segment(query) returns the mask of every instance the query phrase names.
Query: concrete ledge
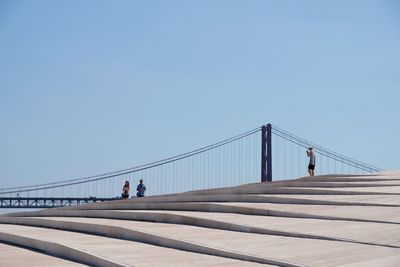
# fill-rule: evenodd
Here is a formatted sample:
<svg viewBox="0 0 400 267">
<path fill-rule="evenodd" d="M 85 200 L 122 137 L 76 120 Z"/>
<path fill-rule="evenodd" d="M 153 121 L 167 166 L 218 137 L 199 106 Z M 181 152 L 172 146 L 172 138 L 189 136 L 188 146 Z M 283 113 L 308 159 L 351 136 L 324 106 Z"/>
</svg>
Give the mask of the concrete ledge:
<svg viewBox="0 0 400 267">
<path fill-rule="evenodd" d="M 320 215 L 316 215 L 304 213 L 300 213 L 284 211 L 237 206 L 233 205 L 213 203 L 188 203 L 184 202 L 174 203 L 139 203 L 132 201 L 126 201 L 124 202 L 118 202 L 100 203 L 96 205 L 74 207 L 73 209 L 50 209 L 41 211 L 14 213 L 0 216 L 0 218 L 9 216 L 10 217 L 27 217 L 44 216 L 53 216 L 53 214 L 64 214 L 65 211 L 70 210 L 159 210 L 182 211 L 218 212 L 221 213 L 234 213 L 248 215 L 273 216 L 277 217 L 296 218 L 310 219 L 333 220 L 363 222 L 375 223 L 392 224 L 399 225 L 400 223 L 396 222 L 377 220 L 360 219 L 356 218 Z"/>
<path fill-rule="evenodd" d="M 229 188 L 192 191 L 184 193 L 174 194 L 159 196 L 152 196 L 140 199 L 136 198 L 131 200 L 119 200 L 85 205 L 74 207 L 53 208 L 56 209 L 109 209 L 108 206 L 113 207 L 120 204 L 124 206 L 128 203 L 133 203 L 170 202 L 178 202 L 172 200 L 183 199 L 185 203 L 193 197 L 195 202 L 204 199 L 205 202 L 209 202 L 215 200 L 215 202 L 228 202 L 231 198 L 231 202 L 248 199 L 246 202 L 257 202 L 262 201 L 262 198 L 267 198 L 267 196 L 257 196 L 257 194 L 269 194 L 302 195 L 381 195 L 400 196 L 400 193 L 365 192 L 355 191 L 347 191 L 323 190 L 313 189 L 291 188 L 271 187 L 265 186 L 265 183 L 255 184 Z M 311 200 L 288 198 L 269 197 L 269 201 L 283 201 L 281 202 L 273 202 L 276 203 L 311 204 L 334 205 L 342 205 L 339 203 L 346 203 L 360 207 L 360 203 L 354 202 L 327 201 Z M 366 205 L 376 205 L 373 203 L 366 203 Z M 292 201 L 296 201 L 296 203 L 290 202 Z M 375 204 L 380 206 L 380 204 Z"/>
<path fill-rule="evenodd" d="M 367 242 L 329 236 L 325 236 L 308 234 L 304 234 L 297 232 L 293 232 L 281 231 L 238 224 L 224 222 L 222 221 L 214 220 L 182 215 L 166 213 L 136 212 L 124 212 L 108 210 L 70 210 L 66 211 L 58 211 L 49 215 L 47 211 L 42 211 L 34 216 L 37 217 L 75 217 L 126 220 L 141 221 L 174 224 L 178 224 L 194 226 L 231 231 L 249 233 L 280 236 L 298 238 L 314 239 L 334 241 L 360 244 L 396 248 L 400 248 L 400 246 Z M 16 217 L 0 217 L 0 223 L 10 223 L 17 224 L 24 223 L 26 218 L 20 217 L 17 220 Z"/>
<path fill-rule="evenodd" d="M 351 188 L 355 187 L 359 188 L 364 187 L 387 187 L 400 186 L 400 184 L 389 184 L 369 183 L 371 184 L 363 183 L 357 183 L 359 184 L 340 182 L 331 182 L 326 181 L 322 182 L 316 181 L 277 181 L 274 183 L 267 184 L 272 187 L 306 187 L 327 188 Z"/>
<path fill-rule="evenodd" d="M 353 206 L 367 206 L 390 207 L 400 207 L 400 205 L 390 204 L 385 204 L 369 203 L 365 202 L 333 201 L 311 199 L 307 199 L 291 197 L 284 197 L 252 195 L 253 194 L 230 195 L 225 194 L 221 195 L 194 195 L 172 196 L 158 196 L 121 201 L 118 202 L 119 203 L 124 203 L 128 201 L 138 203 L 165 203 L 176 202 L 174 203 L 183 202 L 236 202 L 259 203 L 267 203 L 290 204 L 321 205 Z M 105 205 L 117 203 L 117 202 L 105 202 L 103 203 L 99 203 Z"/>
<path fill-rule="evenodd" d="M 295 180 L 298 181 L 302 181 L 306 182 L 310 181 L 315 182 L 344 182 L 348 183 L 357 182 L 377 182 L 396 181 L 400 181 L 400 178 L 361 178 L 357 177 L 355 178 L 343 177 L 327 176 L 329 177 L 314 176 L 312 177 L 306 177 Z"/>
<path fill-rule="evenodd" d="M 72 231 L 120 239 L 133 241 L 169 248 L 221 257 L 258 263 L 275 265 L 285 267 L 302 267 L 305 266 L 284 261 L 250 255 L 216 248 L 201 245 L 190 242 L 178 240 L 151 234 L 144 232 L 120 227 L 96 224 L 62 221 L 58 221 L 46 219 L 9 217 L 1 217 L 2 223 L 23 225 L 28 226 L 42 227 L 56 229 Z M 103 266 L 123 266 L 121 265 L 100 265 Z M 21 242 L 26 243 L 25 238 L 24 236 Z M 73 253 L 73 258 L 77 261 L 75 257 L 77 254 Z M 20 237 L 12 235 L 16 239 L 20 238 Z M 34 239 L 29 239 L 33 242 L 37 240 Z M 40 243 L 46 241 L 38 241 Z M 91 265 L 95 267 L 99 265 Z"/>
<path fill-rule="evenodd" d="M 40 251 L 46 254 L 60 258 L 80 263 L 86 264 L 90 266 L 109 267 L 128 267 L 128 265 L 121 264 L 104 258 L 99 256 L 88 253 L 68 246 L 46 241 L 31 238 L 0 232 L 0 241 L 2 241 L 14 245 L 28 248 Z"/>
<path fill-rule="evenodd" d="M 205 195 L 238 194 L 290 194 L 313 195 L 400 195 L 400 193 L 369 192 L 351 191 L 345 191 L 325 189 L 323 190 L 319 189 L 280 187 L 270 186 L 266 183 L 259 183 L 239 187 L 235 187 L 214 189 L 199 190 L 186 192 L 173 195 Z"/>
</svg>

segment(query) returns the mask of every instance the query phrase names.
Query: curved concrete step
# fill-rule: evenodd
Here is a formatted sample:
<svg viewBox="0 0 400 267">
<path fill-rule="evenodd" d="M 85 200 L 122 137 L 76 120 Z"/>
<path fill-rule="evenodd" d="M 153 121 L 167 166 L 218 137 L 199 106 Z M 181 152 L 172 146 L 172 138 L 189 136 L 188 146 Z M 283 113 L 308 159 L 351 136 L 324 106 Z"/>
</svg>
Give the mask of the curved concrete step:
<svg viewBox="0 0 400 267">
<path fill-rule="evenodd" d="M 81 250 L 64 245 L 52 242 L 30 238 L 7 233 L 0 232 L 0 241 L 8 243 L 14 245 L 28 248 L 43 252 L 45 254 L 64 259 L 75 262 L 80 263 L 86 264 L 90 266 L 109 267 L 128 267 L 129 265 L 122 264 Z"/>
<path fill-rule="evenodd" d="M 87 223 L 64 221 L 57 221 L 46 219 L 29 218 L 7 217 L 1 217 L 1 223 L 48 228 L 64 230 L 113 238 L 133 241 L 169 248 L 192 252 L 233 259 L 258 263 L 275 265 L 285 267 L 301 267 L 305 266 L 275 259 L 255 256 L 232 251 L 215 248 L 176 239 L 169 238 L 140 231 L 115 226 Z M 0 240 L 3 238 L 0 232 Z M 123 266 L 121 265 L 113 265 L 116 266 Z"/>
<path fill-rule="evenodd" d="M 243 233 L 230 232 L 205 228 L 180 225 L 169 225 L 158 223 L 135 222 L 123 220 L 119 221 L 104 219 L 76 218 L 48 218 L 51 220 L 57 220 L 90 223 L 115 226 L 142 231 L 153 234 L 168 237 L 174 239 L 178 238 L 190 242 L 203 245 L 207 247 L 215 247 L 241 253 L 293 262 L 303 265 L 324 267 L 325 266 L 341 266 L 353 262 L 359 262 L 358 256 L 363 255 L 363 260 L 370 260 L 398 254 L 399 248 L 391 248 L 367 246 L 357 244 L 333 242 L 329 241 L 305 239 L 301 240 L 287 237 L 267 236 Z M 187 252 L 149 245 L 131 241 L 77 233 L 43 228 L 42 229 L 36 228 L 36 233 L 44 233 L 47 239 L 47 232 L 51 241 L 60 234 L 53 234 L 54 231 L 63 232 L 63 236 L 74 240 L 76 235 L 86 235 L 82 242 L 91 242 L 93 247 L 93 240 L 97 240 L 103 244 L 102 247 L 107 249 L 113 243 L 125 243 L 125 247 L 133 248 L 139 246 L 152 246 L 154 250 L 170 250 L 169 254 L 185 253 L 196 254 L 191 257 L 213 257 L 220 261 L 236 261 L 231 259 L 226 258 Z M 15 227 L 26 228 L 32 227 L 9 225 L 0 225 L 4 229 L 10 229 L 7 227 L 13 227 L 11 232 L 18 234 L 19 230 Z M 135 265 L 135 262 L 123 260 L 124 263 L 130 263 Z M 75 242 L 69 241 L 66 243 L 75 246 Z M 243 262 L 243 264 L 257 264 L 259 263 Z M 21 230 L 22 233 L 32 230 Z M 124 253 L 130 253 L 126 249 Z M 153 266 L 164 266 L 159 264 Z M 76 246 L 80 248 L 85 248 L 80 246 Z"/>
<path fill-rule="evenodd" d="M 7 243 L 0 242 L 0 265 L 6 267 L 19 267 L 23 266 L 36 267 L 55 267 L 53 266 L 62 267 L 84 267 L 88 265 L 86 265 L 52 256 L 34 250 L 29 248 L 25 248 Z"/>
<path fill-rule="evenodd" d="M 258 183 L 244 186 L 214 189 L 198 190 L 175 194 L 170 195 L 208 195 L 235 194 L 287 194 L 326 195 L 400 195 L 400 193 L 373 192 L 351 191 L 345 191 L 326 189 L 297 188 L 283 187 L 268 186 L 268 183 Z"/>
<path fill-rule="evenodd" d="M 349 188 L 358 187 L 356 188 L 365 187 L 393 187 L 400 186 L 400 184 L 390 184 L 368 183 L 360 183 L 354 184 L 356 183 L 336 182 L 330 182 L 326 181 L 322 182 L 308 181 L 277 181 L 277 182 L 269 184 L 268 185 L 272 187 L 305 187 L 310 188 L 308 187 L 325 188 Z"/>
<path fill-rule="evenodd" d="M 309 182 L 307 181 L 314 182 L 345 182 L 349 183 L 356 182 L 381 182 L 396 181 L 400 181 L 400 178 L 372 178 L 342 177 L 331 177 L 333 176 L 327 177 L 321 177 L 315 176 L 313 177 L 306 177 L 297 179 L 294 181 L 300 181 Z"/>
<path fill-rule="evenodd" d="M 103 202 L 96 205 L 92 205 L 75 207 L 76 210 L 105 210 L 103 209 L 112 210 L 159 210 L 182 211 L 220 212 L 221 213 L 233 213 L 249 215 L 271 216 L 293 218 L 312 219 L 331 220 L 351 221 L 390 224 L 400 225 L 400 223 L 396 222 L 377 220 L 372 220 L 356 218 L 310 214 L 306 213 L 300 213 L 288 211 L 283 211 L 271 209 L 266 209 L 224 204 L 212 203 L 200 203 L 202 202 L 194 203 L 185 202 L 173 203 L 139 203 L 132 201 L 128 201 L 124 202 L 120 202 L 116 203 L 110 202 L 105 206 Z M 33 212 L 14 213 L 5 215 L 2 216 L 24 217 L 28 216 L 33 217 L 45 211 L 35 211 Z M 51 216 L 59 211 L 65 211 L 69 209 L 65 208 L 59 208 L 57 209 L 51 209 L 45 210 L 47 215 Z"/>
<path fill-rule="evenodd" d="M 182 202 L 237 202 L 260 203 L 294 204 L 321 205 L 353 206 L 366 206 L 389 207 L 400 207 L 400 205 L 392 204 L 373 203 L 363 202 L 337 201 L 310 199 L 291 197 L 271 196 L 257 195 L 251 194 L 247 195 L 243 194 L 229 195 L 223 194 L 225 195 L 194 195 L 172 196 L 155 196 L 143 198 L 137 198 L 129 200 L 118 200 L 111 202 L 107 202 L 92 204 L 90 205 L 108 205 L 112 203 L 124 203 L 128 201 L 139 203 L 167 203 L 171 202 L 175 203 Z"/>
<path fill-rule="evenodd" d="M 124 205 L 128 202 L 141 204 L 142 203 L 162 203 L 203 202 L 211 202 L 232 203 L 236 202 L 245 203 L 264 203 L 287 204 L 317 205 L 344 206 L 364 206 L 387 207 L 400 207 L 400 205 L 394 204 L 373 203 L 365 202 L 337 201 L 300 198 L 296 198 L 295 196 L 285 197 L 278 196 L 258 195 L 251 194 L 247 195 L 243 194 L 235 195 L 228 195 L 225 194 L 221 195 L 194 195 L 172 196 L 154 196 L 143 198 L 137 198 L 126 200 L 116 200 L 96 203 L 72 207 L 53 208 L 56 209 L 90 209 L 94 208 L 99 209 L 110 209 L 109 207 L 115 208 L 119 205 Z"/>
<path fill-rule="evenodd" d="M 54 212 L 51 215 L 50 216 L 46 210 L 35 213 L 35 217 L 76 217 L 127 220 L 153 222 L 159 223 L 178 224 L 194 226 L 231 231 L 257 234 L 283 236 L 288 237 L 327 240 L 332 241 L 354 243 L 368 245 L 397 248 L 400 248 L 400 246 L 361 241 L 345 238 L 340 238 L 332 236 L 326 236 L 307 234 L 296 232 L 281 231 L 238 224 L 225 222 L 217 220 L 206 219 L 190 216 L 156 212 L 157 213 L 145 212 L 125 212 L 109 210 L 69 210 Z M 31 218 L 17 217 L 0 217 L 0 223 L 24 224 L 30 221 Z"/>
<path fill-rule="evenodd" d="M 311 195 L 286 195 L 282 194 L 278 195 L 272 195 L 270 194 L 265 196 L 269 197 L 288 198 L 304 199 L 311 200 L 326 201 L 330 201 L 342 203 L 358 203 L 362 204 L 367 203 L 367 206 L 371 206 L 380 205 L 378 207 L 400 207 L 400 197 L 396 196 L 386 196 L 378 195 L 374 196 L 366 195 Z M 252 196 L 257 196 L 264 197 L 264 195 L 254 195 Z M 253 202 L 256 203 L 258 202 Z"/>
</svg>

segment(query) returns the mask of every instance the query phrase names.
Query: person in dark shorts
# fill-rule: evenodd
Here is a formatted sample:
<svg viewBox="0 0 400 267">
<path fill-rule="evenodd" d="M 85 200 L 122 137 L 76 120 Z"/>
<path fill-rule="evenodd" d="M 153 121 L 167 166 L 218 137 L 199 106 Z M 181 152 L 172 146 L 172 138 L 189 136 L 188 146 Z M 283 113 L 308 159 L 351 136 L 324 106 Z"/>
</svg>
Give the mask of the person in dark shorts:
<svg viewBox="0 0 400 267">
<path fill-rule="evenodd" d="M 140 179 L 140 182 L 138 186 L 137 187 L 137 197 L 142 197 L 146 196 L 144 194 L 146 190 L 146 188 L 144 184 L 143 183 L 143 179 Z"/>
<path fill-rule="evenodd" d="M 310 176 L 314 176 L 315 174 L 314 169 L 315 171 L 315 163 L 316 157 L 314 149 L 311 147 L 310 146 L 306 152 L 308 157 L 310 158 L 308 168 L 308 172 Z"/>
</svg>

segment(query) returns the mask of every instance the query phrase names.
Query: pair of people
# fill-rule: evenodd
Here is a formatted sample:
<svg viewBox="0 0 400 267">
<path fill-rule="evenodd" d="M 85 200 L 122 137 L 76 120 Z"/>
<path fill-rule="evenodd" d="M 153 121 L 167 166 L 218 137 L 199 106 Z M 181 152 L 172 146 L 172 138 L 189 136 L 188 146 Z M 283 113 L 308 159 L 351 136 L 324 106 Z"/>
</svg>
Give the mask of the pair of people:
<svg viewBox="0 0 400 267">
<path fill-rule="evenodd" d="M 145 195 L 146 188 L 144 184 L 143 183 L 143 179 L 140 179 L 139 184 L 137 187 L 137 197 L 144 197 Z M 127 199 L 129 197 L 129 193 L 130 189 L 129 181 L 126 181 L 123 187 L 122 197 L 123 199 Z"/>
</svg>

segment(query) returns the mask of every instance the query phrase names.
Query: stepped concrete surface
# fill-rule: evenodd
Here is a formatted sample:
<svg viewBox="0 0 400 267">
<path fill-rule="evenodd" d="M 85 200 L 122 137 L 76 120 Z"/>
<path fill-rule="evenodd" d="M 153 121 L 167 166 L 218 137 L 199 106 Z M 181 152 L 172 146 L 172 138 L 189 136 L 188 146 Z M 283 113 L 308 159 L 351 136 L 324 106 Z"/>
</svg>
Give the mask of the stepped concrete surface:
<svg viewBox="0 0 400 267">
<path fill-rule="evenodd" d="M 363 266 L 400 266 L 400 172 L 383 172 L 370 175 L 327 175 L 301 178 L 292 180 L 250 184 L 233 187 L 194 191 L 176 194 L 97 203 L 74 207 L 57 208 L 28 212 L 18 212 L 0 216 L 0 266 L 213 266 L 344 266 L 348 267 Z"/>
<path fill-rule="evenodd" d="M 38 253 L 33 251 L 2 243 L 0 243 L 0 266 L 19 266 L 42 267 L 54 267 L 52 266 L 62 267 L 85 266 L 85 265 L 80 264 L 65 260 L 55 257 L 44 255 L 46 254 Z"/>
</svg>

